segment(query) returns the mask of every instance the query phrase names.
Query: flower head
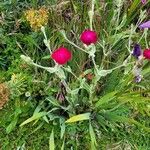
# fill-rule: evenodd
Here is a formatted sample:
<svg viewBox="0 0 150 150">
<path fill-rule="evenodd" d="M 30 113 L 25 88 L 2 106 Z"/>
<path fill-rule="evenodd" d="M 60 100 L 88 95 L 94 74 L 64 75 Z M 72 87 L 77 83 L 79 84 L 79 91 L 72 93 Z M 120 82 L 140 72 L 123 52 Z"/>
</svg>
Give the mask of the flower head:
<svg viewBox="0 0 150 150">
<path fill-rule="evenodd" d="M 142 81 L 142 75 L 138 75 L 134 77 L 136 78 L 134 79 L 136 83 L 138 83 Z"/>
<path fill-rule="evenodd" d="M 147 0 L 141 0 L 142 4 L 146 4 L 147 2 Z"/>
<path fill-rule="evenodd" d="M 72 56 L 72 54 L 67 48 L 61 47 L 57 49 L 52 53 L 52 55 L 51 56 L 53 60 L 55 60 L 58 64 L 63 65 L 67 63 L 71 58 Z"/>
<path fill-rule="evenodd" d="M 134 47 L 132 54 L 134 56 L 137 58 L 142 54 L 140 45 L 139 44 L 135 44 Z"/>
<path fill-rule="evenodd" d="M 40 26 L 45 26 L 48 22 L 48 10 L 46 8 L 42 7 L 41 8 L 37 10 L 33 9 L 26 10 L 25 13 L 26 20 L 30 23 L 31 28 L 36 31 L 40 29 L 42 27 Z"/>
<path fill-rule="evenodd" d="M 148 21 L 143 23 L 139 25 L 139 28 L 143 29 L 146 28 L 150 28 L 150 20 Z"/>
<path fill-rule="evenodd" d="M 97 41 L 98 37 L 97 38 L 97 33 L 94 31 L 90 30 L 87 30 L 83 31 L 80 37 L 80 39 L 84 44 L 89 45 L 93 43 L 94 45 Z"/>
<path fill-rule="evenodd" d="M 150 61 L 150 49 L 145 49 L 143 53 L 143 56 L 145 59 L 149 59 Z"/>
</svg>

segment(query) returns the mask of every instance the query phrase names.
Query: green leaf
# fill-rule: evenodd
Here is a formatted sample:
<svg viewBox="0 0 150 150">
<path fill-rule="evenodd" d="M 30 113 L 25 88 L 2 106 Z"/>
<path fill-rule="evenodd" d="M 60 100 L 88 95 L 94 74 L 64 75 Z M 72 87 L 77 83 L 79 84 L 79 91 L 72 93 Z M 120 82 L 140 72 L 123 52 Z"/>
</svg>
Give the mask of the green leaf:
<svg viewBox="0 0 150 150">
<path fill-rule="evenodd" d="M 96 137 L 92 126 L 90 122 L 89 126 L 89 130 L 91 139 L 91 148 L 92 150 L 96 150 L 96 147 L 95 147 L 97 144 Z"/>
<path fill-rule="evenodd" d="M 11 123 L 8 125 L 6 129 L 6 133 L 9 134 L 16 126 L 18 119 L 19 118 L 14 118 L 16 119 L 13 119 Z"/>
<path fill-rule="evenodd" d="M 55 149 L 54 136 L 54 131 L 52 130 L 49 140 L 49 150 L 54 150 Z"/>
<path fill-rule="evenodd" d="M 46 115 L 48 113 L 44 112 L 40 112 L 35 114 L 34 115 L 22 123 L 20 126 L 24 126 L 24 125 L 36 120 L 37 120 L 42 117 Z"/>
<path fill-rule="evenodd" d="M 61 126 L 61 140 L 63 138 L 65 131 L 65 123 L 62 123 Z"/>
<path fill-rule="evenodd" d="M 66 79 L 66 76 L 63 69 L 61 68 L 57 68 L 59 69 L 55 72 L 58 77 L 63 80 Z"/>
<path fill-rule="evenodd" d="M 48 123 L 49 123 L 49 121 L 46 115 L 45 117 L 44 115 L 43 120 Z"/>
<path fill-rule="evenodd" d="M 114 91 L 112 92 L 111 92 L 107 94 L 100 98 L 100 100 L 98 100 L 98 101 L 95 105 L 95 107 L 99 107 L 104 104 L 107 103 L 115 98 L 115 94 L 118 92 Z"/>
<path fill-rule="evenodd" d="M 135 11 L 138 6 L 140 2 L 140 0 L 135 0 L 133 1 L 128 13 L 128 16 L 131 16 L 134 11 Z"/>
<path fill-rule="evenodd" d="M 22 60 L 29 64 L 32 64 L 33 62 L 33 61 L 30 57 L 23 55 L 20 56 Z"/>
<path fill-rule="evenodd" d="M 38 131 L 44 124 L 43 122 L 39 124 L 30 134 L 32 134 Z"/>
<path fill-rule="evenodd" d="M 47 55 L 41 58 L 44 60 L 46 60 L 50 59 L 50 55 Z"/>
<path fill-rule="evenodd" d="M 105 115 L 106 118 L 110 120 L 115 122 L 119 122 L 133 124 L 139 127 L 140 128 L 144 129 L 145 131 L 150 132 L 150 128 L 145 126 L 145 125 L 142 124 L 135 120 L 134 119 L 122 116 L 120 116 L 111 112 L 107 113 L 109 112 L 106 112 Z"/>
<path fill-rule="evenodd" d="M 99 76 L 103 77 L 111 73 L 112 73 L 113 70 L 99 70 L 98 73 Z"/>
<path fill-rule="evenodd" d="M 89 120 L 90 116 L 90 113 L 83 113 L 85 114 L 80 114 L 72 117 L 67 120 L 66 123 L 71 123 L 79 121 L 88 120 Z"/>
<path fill-rule="evenodd" d="M 52 97 L 49 97 L 45 99 L 48 100 L 51 104 L 55 106 L 60 107 L 60 105 L 58 101 L 59 100 L 57 100 Z"/>
<path fill-rule="evenodd" d="M 19 116 L 22 112 L 20 104 L 20 100 L 18 99 L 16 99 L 15 104 L 15 108 L 14 117 L 11 121 L 11 123 L 7 126 L 6 131 L 6 133 L 9 133 L 15 128 L 18 121 Z"/>
<path fill-rule="evenodd" d="M 64 137 L 63 143 L 61 147 L 61 150 L 64 150 L 65 143 L 65 139 Z"/>
<path fill-rule="evenodd" d="M 87 83 L 85 78 L 81 79 L 83 78 L 78 79 L 80 80 L 80 88 L 82 88 L 88 91 L 89 93 L 90 91 L 90 87 L 88 83 Z"/>
<path fill-rule="evenodd" d="M 125 24 L 127 20 L 127 14 L 125 14 L 122 19 L 121 24 L 120 22 L 119 26 L 116 27 L 116 30 L 120 30 Z"/>
<path fill-rule="evenodd" d="M 127 20 L 126 25 L 129 25 L 132 20 L 138 15 L 139 15 L 139 10 L 143 10 L 141 9 L 146 5 L 142 5 L 141 2 L 141 0 L 134 0 L 132 3 L 132 4 L 128 10 L 127 16 Z M 141 17 L 139 16 L 138 16 L 139 18 Z"/>
</svg>

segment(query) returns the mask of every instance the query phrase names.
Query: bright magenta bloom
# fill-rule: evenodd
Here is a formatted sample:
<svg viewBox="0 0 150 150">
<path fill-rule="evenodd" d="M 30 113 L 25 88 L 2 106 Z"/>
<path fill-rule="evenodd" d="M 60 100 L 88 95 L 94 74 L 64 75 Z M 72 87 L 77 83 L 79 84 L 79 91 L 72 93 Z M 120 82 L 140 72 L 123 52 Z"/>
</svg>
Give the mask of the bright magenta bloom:
<svg viewBox="0 0 150 150">
<path fill-rule="evenodd" d="M 143 56 L 146 58 L 144 59 L 149 59 L 150 61 L 150 49 L 145 49 L 143 53 Z"/>
<path fill-rule="evenodd" d="M 97 37 L 97 33 L 94 31 L 88 30 L 84 30 L 86 31 L 83 31 L 80 37 L 80 39 L 84 44 L 89 45 L 93 43 L 94 45 L 96 43 L 98 38 Z"/>
<path fill-rule="evenodd" d="M 51 56 L 53 60 L 55 60 L 58 64 L 63 65 L 67 63 L 71 58 L 72 56 L 72 54 L 67 48 L 61 47 L 57 49 L 52 53 L 52 55 Z"/>
</svg>

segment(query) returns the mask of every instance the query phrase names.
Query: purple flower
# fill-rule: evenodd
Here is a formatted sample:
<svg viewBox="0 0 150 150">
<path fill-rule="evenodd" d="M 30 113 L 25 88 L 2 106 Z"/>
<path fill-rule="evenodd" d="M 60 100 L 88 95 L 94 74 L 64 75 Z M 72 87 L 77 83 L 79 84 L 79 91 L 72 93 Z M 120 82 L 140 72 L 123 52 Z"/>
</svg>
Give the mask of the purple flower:
<svg viewBox="0 0 150 150">
<path fill-rule="evenodd" d="M 147 1 L 148 0 L 141 0 L 142 4 L 145 4 Z"/>
<path fill-rule="evenodd" d="M 148 21 L 143 23 L 139 25 L 139 28 L 143 29 L 146 28 L 150 28 L 150 20 Z"/>
<path fill-rule="evenodd" d="M 141 75 L 137 75 L 136 77 L 135 75 L 135 82 L 138 83 L 142 81 L 142 76 Z"/>
<path fill-rule="evenodd" d="M 139 44 L 135 44 L 134 47 L 132 54 L 134 56 L 138 59 L 138 58 L 142 53 L 141 48 Z"/>
</svg>

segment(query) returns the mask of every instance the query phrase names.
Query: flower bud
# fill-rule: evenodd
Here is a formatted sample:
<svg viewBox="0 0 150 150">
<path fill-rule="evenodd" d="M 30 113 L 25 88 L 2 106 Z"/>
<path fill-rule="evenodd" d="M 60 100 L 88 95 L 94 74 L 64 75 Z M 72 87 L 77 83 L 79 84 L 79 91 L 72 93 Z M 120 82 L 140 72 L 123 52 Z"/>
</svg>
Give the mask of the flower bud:
<svg viewBox="0 0 150 150">
<path fill-rule="evenodd" d="M 53 60 L 55 60 L 58 64 L 63 65 L 67 63 L 71 58 L 72 56 L 72 54 L 67 48 L 61 47 L 57 49 L 52 53 L 52 55 L 51 56 Z"/>
<path fill-rule="evenodd" d="M 145 49 L 143 53 L 143 56 L 145 59 L 149 59 L 150 61 L 150 49 Z"/>
<path fill-rule="evenodd" d="M 84 30 L 86 31 L 83 31 L 80 37 L 80 39 L 84 44 L 89 45 L 93 43 L 94 45 L 96 43 L 98 38 L 97 37 L 97 33 L 94 31 L 88 30 Z"/>
</svg>

